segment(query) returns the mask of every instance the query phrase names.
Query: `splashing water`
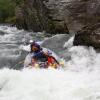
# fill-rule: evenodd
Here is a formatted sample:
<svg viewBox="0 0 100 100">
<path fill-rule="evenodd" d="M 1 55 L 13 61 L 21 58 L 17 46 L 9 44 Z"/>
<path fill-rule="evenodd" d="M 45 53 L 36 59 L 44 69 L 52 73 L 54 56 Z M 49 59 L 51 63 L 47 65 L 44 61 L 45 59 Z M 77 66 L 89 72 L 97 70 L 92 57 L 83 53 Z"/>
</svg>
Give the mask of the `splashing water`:
<svg viewBox="0 0 100 100">
<path fill-rule="evenodd" d="M 43 70 L 37 69 L 25 69 L 21 71 L 12 70 L 6 69 L 4 69 L 0 71 L 0 100 L 100 100 L 100 79 L 99 72 L 94 71 L 89 73 L 85 72 L 75 72 L 68 70 L 68 71 L 49 69 L 48 70 L 42 69 Z"/>
<path fill-rule="evenodd" d="M 63 51 L 64 55 L 68 55 L 66 54 L 70 52 L 71 58 L 66 64 L 64 69 L 57 70 L 53 69 L 26 69 L 28 68 L 19 71 L 17 70 L 11 70 L 6 68 L 0 70 L 0 100 L 100 100 L 100 63 L 99 61 L 100 57 L 100 53 L 98 53 L 91 47 L 89 48 L 81 46 L 76 47 L 72 46 L 72 39 L 69 39 L 71 40 L 65 43 L 67 44 L 63 46 L 67 48 L 67 53 L 65 49 L 64 53 Z"/>
<path fill-rule="evenodd" d="M 20 48 L 19 46 L 25 44 L 23 43 L 29 42 L 30 38 L 31 40 L 35 39 L 34 40 L 40 37 L 41 40 L 41 34 L 39 34 L 37 35 L 36 33 L 32 32 L 27 32 L 23 30 L 19 30 L 15 27 L 11 27 L 6 25 L 0 25 L 0 68 L 3 67 L 7 67 L 5 66 L 10 67 L 12 67 L 16 65 L 16 63 L 18 63 L 24 59 L 26 55 L 25 56 L 25 51 L 23 55 L 23 52 Z M 19 64 L 20 68 L 23 64 Z"/>
</svg>

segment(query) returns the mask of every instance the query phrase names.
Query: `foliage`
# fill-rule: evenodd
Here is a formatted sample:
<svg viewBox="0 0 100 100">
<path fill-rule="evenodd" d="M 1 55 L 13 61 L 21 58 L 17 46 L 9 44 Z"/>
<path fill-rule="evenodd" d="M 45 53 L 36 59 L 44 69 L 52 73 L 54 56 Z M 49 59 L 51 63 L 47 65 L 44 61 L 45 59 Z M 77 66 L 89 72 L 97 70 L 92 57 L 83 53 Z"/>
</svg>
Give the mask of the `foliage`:
<svg viewBox="0 0 100 100">
<path fill-rule="evenodd" d="M 0 23 L 5 23 L 8 18 L 10 19 L 14 17 L 15 15 L 15 3 L 10 0 L 0 0 Z"/>
</svg>

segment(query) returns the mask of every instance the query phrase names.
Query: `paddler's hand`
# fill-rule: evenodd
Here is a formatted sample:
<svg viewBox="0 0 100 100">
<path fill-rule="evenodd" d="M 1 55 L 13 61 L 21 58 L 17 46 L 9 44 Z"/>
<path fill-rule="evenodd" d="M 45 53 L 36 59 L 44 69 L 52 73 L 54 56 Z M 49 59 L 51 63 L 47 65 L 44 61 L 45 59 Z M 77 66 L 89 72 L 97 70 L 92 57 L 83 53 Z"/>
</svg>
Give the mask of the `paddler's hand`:
<svg viewBox="0 0 100 100">
<path fill-rule="evenodd" d="M 64 66 L 65 62 L 64 61 L 60 61 L 59 64 L 60 66 Z"/>
</svg>

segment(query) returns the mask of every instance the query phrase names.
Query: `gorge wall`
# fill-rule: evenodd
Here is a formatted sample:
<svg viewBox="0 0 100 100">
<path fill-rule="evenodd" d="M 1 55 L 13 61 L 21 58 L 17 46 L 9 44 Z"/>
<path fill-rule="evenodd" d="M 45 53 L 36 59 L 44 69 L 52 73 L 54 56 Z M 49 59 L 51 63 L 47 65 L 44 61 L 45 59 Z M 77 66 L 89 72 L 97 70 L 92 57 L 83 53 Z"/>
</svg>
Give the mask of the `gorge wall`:
<svg viewBox="0 0 100 100">
<path fill-rule="evenodd" d="M 23 28 L 27 30 L 40 31 L 44 31 L 51 33 L 69 33 L 69 31 L 72 32 L 76 32 L 83 27 L 87 25 L 95 24 L 99 22 L 100 22 L 100 5 L 100 1 L 99 0 L 21 0 L 20 2 L 22 1 L 22 3 L 18 3 L 17 1 L 16 6 L 16 24 L 18 28 Z"/>
</svg>

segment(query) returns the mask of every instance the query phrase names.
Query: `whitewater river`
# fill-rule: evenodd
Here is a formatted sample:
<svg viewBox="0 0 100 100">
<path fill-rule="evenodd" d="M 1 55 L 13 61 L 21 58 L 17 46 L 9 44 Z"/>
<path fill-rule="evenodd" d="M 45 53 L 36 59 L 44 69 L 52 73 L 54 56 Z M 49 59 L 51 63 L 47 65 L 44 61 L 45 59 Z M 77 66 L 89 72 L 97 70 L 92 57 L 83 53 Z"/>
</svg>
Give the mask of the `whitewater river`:
<svg viewBox="0 0 100 100">
<path fill-rule="evenodd" d="M 9 69 L 16 65 L 16 63 L 17 63 L 25 57 L 25 53 L 21 50 L 20 51 L 20 46 L 27 42 L 34 37 L 32 32 L 26 32 L 23 30 L 18 30 L 14 27 L 2 26 L 0 26 L 0 67 L 4 69 L 0 69 L 0 100 L 100 100 L 100 53 L 97 53 L 92 47 L 88 47 L 90 48 L 80 46 L 76 47 L 72 46 L 72 42 L 73 38 L 72 36 L 67 42 L 63 44 L 65 49 L 59 54 L 65 55 L 70 54 L 70 58 L 67 62 L 66 60 L 65 66 L 64 68 L 59 70 L 49 69 L 23 69 L 19 70 Z M 34 32 L 34 36 L 38 38 L 40 36 L 37 36 Z M 4 67 L 8 67 L 9 68 L 4 68 Z M 21 66 L 23 65 L 18 65 Z"/>
<path fill-rule="evenodd" d="M 19 66 L 15 65 L 19 63 L 19 62 L 24 60 L 26 52 L 22 51 L 20 48 L 21 45 L 26 45 L 24 44 L 29 43 L 29 40 L 34 40 L 32 39 L 37 40 L 42 40 L 43 37 L 39 35 L 41 35 L 40 33 L 38 34 L 31 32 L 27 32 L 23 30 L 19 30 L 15 27 L 6 26 L 4 25 L 0 25 L 0 68 L 3 67 L 7 67 L 12 68 L 12 67 L 14 68 L 23 66 L 22 65 L 22 64 L 17 65 Z"/>
</svg>

